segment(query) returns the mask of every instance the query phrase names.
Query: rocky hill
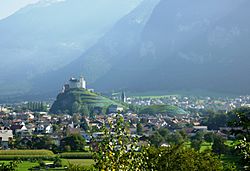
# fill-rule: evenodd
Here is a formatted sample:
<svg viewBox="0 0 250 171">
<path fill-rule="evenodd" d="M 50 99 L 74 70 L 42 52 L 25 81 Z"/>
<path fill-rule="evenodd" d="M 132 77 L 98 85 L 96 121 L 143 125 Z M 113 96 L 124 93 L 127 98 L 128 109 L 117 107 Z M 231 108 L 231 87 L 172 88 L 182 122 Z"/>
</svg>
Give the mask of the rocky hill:
<svg viewBox="0 0 250 171">
<path fill-rule="evenodd" d="M 81 89 L 75 88 L 65 92 L 58 95 L 56 100 L 53 104 L 50 110 L 51 113 L 57 114 L 66 113 L 71 114 L 80 112 L 81 113 L 88 114 L 94 111 L 98 113 L 106 112 L 107 108 L 111 105 L 117 105 L 121 106 L 121 104 L 99 94 L 92 92 L 89 91 L 85 89 Z"/>
</svg>

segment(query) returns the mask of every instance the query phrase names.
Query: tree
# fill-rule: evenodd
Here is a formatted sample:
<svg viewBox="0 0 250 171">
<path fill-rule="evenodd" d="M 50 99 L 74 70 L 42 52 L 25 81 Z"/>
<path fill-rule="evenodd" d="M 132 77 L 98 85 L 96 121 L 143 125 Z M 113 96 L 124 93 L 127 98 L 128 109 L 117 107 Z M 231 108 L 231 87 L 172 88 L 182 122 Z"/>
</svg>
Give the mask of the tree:
<svg viewBox="0 0 250 171">
<path fill-rule="evenodd" d="M 101 114 L 106 115 L 107 111 L 107 108 L 103 107 L 101 109 Z"/>
<path fill-rule="evenodd" d="M 149 141 L 150 139 L 150 144 L 156 147 L 159 147 L 161 144 L 162 143 L 164 142 L 164 138 L 160 135 L 158 131 L 157 131 L 152 135 L 150 136 Z"/>
<path fill-rule="evenodd" d="M 231 113 L 234 115 L 234 118 L 227 124 L 232 127 L 231 134 L 236 136 L 241 137 L 236 146 L 236 149 L 238 153 L 240 153 L 241 158 L 241 162 L 246 169 L 249 169 L 250 167 L 250 108 L 248 107 L 244 107 L 240 108 L 230 112 Z M 237 128 L 239 129 L 234 129 Z"/>
<path fill-rule="evenodd" d="M 132 138 L 128 131 L 126 124 L 121 116 L 117 115 L 114 121 L 109 123 L 109 129 L 103 126 L 103 131 L 104 135 L 92 140 L 92 145 L 91 150 L 93 154 L 93 157 L 95 161 L 95 168 L 99 170 L 118 170 L 123 171 L 136 170 L 140 170 L 143 166 L 142 153 L 135 153 L 138 149 L 137 142 L 136 138 Z"/>
<path fill-rule="evenodd" d="M 170 131 L 166 128 L 160 128 L 158 131 L 160 135 L 166 139 L 168 139 L 170 135 Z"/>
<path fill-rule="evenodd" d="M 177 131 L 178 132 L 175 132 L 172 134 L 171 135 L 169 138 L 169 142 L 172 144 L 180 144 L 184 142 L 184 140 L 181 134 Z"/>
<path fill-rule="evenodd" d="M 230 118 L 231 120 L 232 115 L 229 114 L 231 113 L 226 113 L 222 111 L 216 111 L 218 112 L 212 111 L 209 110 L 208 112 L 207 110 L 205 116 L 206 118 L 203 122 L 204 125 L 208 126 L 208 129 L 211 130 L 218 130 L 220 126 L 221 127 L 226 127 L 228 122 L 229 122 Z"/>
<path fill-rule="evenodd" d="M 194 136 L 190 139 L 195 139 L 201 141 L 203 141 L 204 137 L 204 133 L 205 134 L 203 131 L 199 131 L 194 135 L 196 136 Z"/>
<path fill-rule="evenodd" d="M 143 131 L 143 130 L 142 126 L 140 122 L 138 122 L 136 126 L 136 130 L 138 135 L 141 135 Z"/>
<path fill-rule="evenodd" d="M 126 127 L 126 123 L 124 123 L 123 118 L 118 116 L 110 125 L 109 128 L 103 128 L 103 136 L 93 139 L 91 149 L 95 163 L 95 168 L 98 170 L 114 171 L 112 170 L 127 171 L 133 170 L 138 171 L 149 171 L 147 170 L 156 171 L 177 171 L 181 170 L 185 171 L 194 170 L 210 171 L 214 170 L 218 171 L 223 170 L 223 166 L 221 161 L 212 153 L 208 151 L 203 152 L 195 151 L 193 149 L 184 147 L 182 144 L 176 145 L 172 145 L 169 147 L 161 147 L 147 146 L 137 147 L 137 140 L 132 138 L 129 133 Z M 161 136 L 157 130 L 154 135 Z"/>
<path fill-rule="evenodd" d="M 201 140 L 193 139 L 191 141 L 191 147 L 197 151 L 200 151 L 201 146 L 202 142 Z"/>
<path fill-rule="evenodd" d="M 71 113 L 74 114 L 74 113 L 78 113 L 80 109 L 80 106 L 78 102 L 76 101 L 75 101 L 72 106 Z"/>
<path fill-rule="evenodd" d="M 73 123 L 79 123 L 79 116 L 80 118 L 79 114 L 73 114 L 73 115 L 72 119 Z"/>
<path fill-rule="evenodd" d="M 232 132 L 235 135 L 239 135 L 239 134 L 243 136 L 249 143 L 250 139 L 250 108 L 244 107 L 231 111 L 230 113 L 234 115 L 234 116 L 228 123 L 229 126 L 232 127 L 233 127 Z M 243 128 L 241 129 L 233 129 L 235 128 Z"/>
<path fill-rule="evenodd" d="M 191 147 L 195 149 L 197 151 L 199 151 L 201 147 L 202 141 L 203 143 L 204 136 L 204 132 L 203 131 L 199 131 L 194 135 L 196 136 L 191 137 Z"/>
<path fill-rule="evenodd" d="M 81 111 L 80 112 L 85 116 L 89 116 L 90 114 L 90 112 L 87 106 L 86 105 L 82 105 L 84 106 L 81 106 Z"/>
<path fill-rule="evenodd" d="M 204 136 L 204 140 L 209 143 L 213 143 L 214 141 L 214 137 L 215 137 L 214 133 L 210 132 L 208 134 L 207 132 Z"/>
<path fill-rule="evenodd" d="M 188 135 L 187 134 L 184 130 L 180 130 L 179 132 L 183 139 L 183 141 L 186 141 L 188 139 Z"/>
<path fill-rule="evenodd" d="M 81 123 L 81 125 L 80 125 L 82 129 L 86 131 L 90 130 L 89 126 L 87 122 L 86 118 L 82 118 Z"/>
<path fill-rule="evenodd" d="M 37 137 L 39 136 L 33 136 L 32 139 L 31 143 L 32 141 L 31 148 L 34 149 L 49 149 L 51 150 L 54 145 L 55 145 L 52 138 L 49 136 Z"/>
<path fill-rule="evenodd" d="M 58 124 L 54 124 L 52 125 L 53 131 L 53 132 L 57 132 L 61 129 L 58 128 L 60 128 Z"/>
<path fill-rule="evenodd" d="M 20 161 L 12 161 L 8 163 L 0 163 L 0 170 L 3 171 L 15 171 L 18 166 L 19 162 Z"/>
<path fill-rule="evenodd" d="M 225 141 L 222 137 L 221 137 L 217 135 L 217 136 L 214 137 L 214 139 L 212 147 L 212 151 L 220 156 L 221 154 L 225 154 L 227 150 L 227 148 L 225 144 L 224 145 Z"/>
<path fill-rule="evenodd" d="M 85 140 L 81 135 L 77 134 L 74 134 L 70 135 L 62 139 L 60 145 L 63 151 L 64 150 L 68 150 L 68 147 L 66 146 L 69 146 L 71 151 L 84 151 L 84 147 L 86 143 L 85 144 Z"/>
<path fill-rule="evenodd" d="M 155 148 L 153 147 L 147 148 L 144 153 L 146 153 L 144 155 L 146 159 L 145 165 L 146 169 L 145 170 L 169 171 L 177 171 L 181 170 L 185 171 L 198 170 L 207 171 L 216 170 L 223 170 L 223 166 L 218 158 L 209 152 L 203 152 L 201 153 L 197 151 L 195 151 L 189 148 L 186 148 L 182 145 L 172 145 L 174 146 L 166 147 Z"/>
<path fill-rule="evenodd" d="M 62 161 L 58 156 L 54 158 L 53 163 L 55 167 L 61 167 L 62 165 Z"/>
</svg>

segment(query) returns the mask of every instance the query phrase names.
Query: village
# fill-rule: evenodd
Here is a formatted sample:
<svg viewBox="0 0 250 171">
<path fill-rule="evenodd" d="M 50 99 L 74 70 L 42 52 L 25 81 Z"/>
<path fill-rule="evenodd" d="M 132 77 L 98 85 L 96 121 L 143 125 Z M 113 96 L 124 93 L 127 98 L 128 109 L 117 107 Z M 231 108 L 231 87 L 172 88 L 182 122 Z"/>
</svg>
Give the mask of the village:
<svg viewBox="0 0 250 171">
<path fill-rule="evenodd" d="M 48 113 L 50 105 L 45 103 L 33 104 L 28 104 L 31 106 L 43 106 L 40 111 L 20 110 L 20 106 L 24 105 L 28 106 L 27 102 L 10 106 L 6 105 L 0 107 L 0 121 L 1 127 L 0 136 L 2 149 L 19 148 L 40 148 L 38 147 L 27 147 L 27 145 L 32 143 L 34 136 L 38 140 L 44 137 L 49 138 L 55 146 L 59 147 L 65 137 L 73 134 L 77 134 L 82 136 L 87 144 L 90 143 L 92 136 L 96 136 L 100 134 L 100 129 L 114 119 L 118 114 L 124 118 L 125 122 L 129 123 L 129 130 L 131 135 L 148 138 L 154 134 L 157 129 L 165 128 L 173 132 L 180 130 L 184 131 L 189 136 L 194 136 L 198 130 L 220 133 L 223 137 L 228 138 L 226 133 L 222 133 L 229 129 L 225 127 L 221 127 L 216 130 L 209 130 L 208 125 L 203 125 L 204 116 L 198 114 L 198 110 L 192 111 L 190 110 L 186 113 L 180 113 L 174 116 L 171 116 L 166 113 L 144 114 L 140 114 L 130 110 L 123 111 L 123 108 L 115 105 L 110 106 L 107 114 L 87 116 L 82 113 L 77 113 L 73 115 L 63 114 L 52 114 Z M 202 102 L 206 102 L 204 106 L 195 105 L 190 104 L 189 97 L 181 98 L 174 97 L 166 99 L 134 99 L 127 97 L 126 100 L 128 103 L 139 104 L 143 106 L 150 105 L 157 105 L 166 103 L 179 106 L 185 109 L 204 109 L 210 105 L 214 105 L 213 101 L 207 98 Z M 223 103 L 232 109 L 233 104 L 236 107 L 249 105 L 249 96 L 245 96 L 243 97 L 234 99 Z M 226 112 L 227 108 L 224 109 Z"/>
<path fill-rule="evenodd" d="M 245 107 L 250 107 L 250 96 L 244 96 L 228 98 L 203 97 L 170 95 L 168 96 L 149 96 L 143 97 L 129 96 L 123 91 L 116 96 L 107 97 L 88 88 L 85 80 L 81 75 L 80 79 L 72 78 L 64 85 L 62 90 L 58 95 L 56 101 L 28 101 L 10 104 L 0 104 L 0 146 L 3 160 L 9 160 L 7 153 L 13 151 L 18 154 L 26 151 L 26 156 L 22 156 L 22 160 L 27 160 L 30 169 L 53 168 L 58 167 L 64 170 L 69 167 L 69 162 L 75 163 L 80 159 L 82 163 L 87 162 L 89 167 L 94 164 L 93 155 L 93 149 L 97 148 L 96 144 L 100 143 L 110 136 L 117 134 L 115 126 L 122 120 L 124 124 L 124 132 L 120 135 L 130 137 L 131 141 L 126 148 L 126 152 L 131 150 L 130 146 L 136 138 L 137 151 L 149 145 L 156 147 L 173 147 L 181 144 L 185 147 L 190 147 L 196 151 L 205 150 L 210 150 L 218 155 L 224 154 L 230 156 L 231 145 L 239 138 L 236 134 L 232 134 L 232 130 L 242 131 L 241 127 L 233 127 L 227 124 L 235 115 L 234 110 L 238 110 L 244 113 Z M 27 154 L 29 153 L 36 153 L 35 158 Z M 32 159 L 36 163 L 31 167 Z M 48 163 L 43 162 L 47 159 L 49 159 Z M 11 158 L 20 156 L 16 154 Z M 118 145 L 113 148 L 120 148 Z"/>
<path fill-rule="evenodd" d="M 137 152 L 149 145 L 153 147 L 172 148 L 176 146 L 181 145 L 197 152 L 209 150 L 217 155 L 226 155 L 233 158 L 234 153 L 231 153 L 231 147 L 240 137 L 236 134 L 232 134 L 232 130 L 242 131 L 242 127 L 227 125 L 235 115 L 234 110 L 245 112 L 250 105 L 250 96 L 243 96 L 232 98 L 220 98 L 185 96 L 177 96 L 141 97 L 127 96 L 124 91 L 120 93 L 118 97 L 105 97 L 99 93 L 95 93 L 93 89 L 88 89 L 86 82 L 82 76 L 80 79 L 70 78 L 69 83 L 64 85 L 56 100 L 52 102 L 31 101 L 9 104 L 0 104 L 0 147 L 2 160 L 19 159 L 27 164 L 25 170 L 30 169 L 48 169 L 59 168 L 63 170 L 76 166 L 83 170 L 87 167 L 92 167 L 95 163 L 95 152 L 98 152 L 98 145 L 105 141 L 110 145 L 111 141 L 117 142 L 119 138 L 111 139 L 113 135 L 125 137 L 129 139 L 128 144 L 124 146 L 126 154 L 132 150 L 132 145 L 134 142 Z M 120 125 L 119 121 L 123 122 L 124 130 L 116 126 Z M 113 149 L 121 149 L 120 145 L 115 145 Z M 109 104 L 107 108 L 98 106 L 98 105 Z M 13 151 L 15 155 L 9 155 Z"/>
</svg>

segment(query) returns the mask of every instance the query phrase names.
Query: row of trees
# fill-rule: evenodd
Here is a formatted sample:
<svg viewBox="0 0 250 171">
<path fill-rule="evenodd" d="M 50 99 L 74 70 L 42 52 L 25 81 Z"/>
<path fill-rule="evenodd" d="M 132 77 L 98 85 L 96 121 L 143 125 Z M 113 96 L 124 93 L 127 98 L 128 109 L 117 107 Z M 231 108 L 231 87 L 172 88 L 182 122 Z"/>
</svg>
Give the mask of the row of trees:
<svg viewBox="0 0 250 171">
<path fill-rule="evenodd" d="M 15 142 L 11 145 L 15 148 L 20 149 L 46 149 L 51 150 L 54 152 L 59 152 L 80 151 L 84 151 L 84 148 L 86 144 L 85 140 L 81 135 L 77 134 L 72 134 L 67 136 L 60 141 L 60 145 L 57 145 L 55 141 L 49 136 L 44 136 L 40 137 L 34 136 L 29 139 L 27 138 L 17 138 Z"/>
</svg>

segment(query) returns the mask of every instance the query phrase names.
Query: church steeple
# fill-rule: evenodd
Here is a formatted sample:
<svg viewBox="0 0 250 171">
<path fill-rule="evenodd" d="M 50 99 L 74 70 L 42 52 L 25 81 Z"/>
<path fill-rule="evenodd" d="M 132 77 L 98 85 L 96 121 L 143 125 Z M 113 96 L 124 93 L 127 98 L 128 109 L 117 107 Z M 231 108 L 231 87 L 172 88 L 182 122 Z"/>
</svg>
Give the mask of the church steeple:
<svg viewBox="0 0 250 171">
<path fill-rule="evenodd" d="M 126 96 L 124 91 L 123 90 L 121 97 L 122 102 L 124 102 L 125 104 L 126 100 Z"/>
</svg>

